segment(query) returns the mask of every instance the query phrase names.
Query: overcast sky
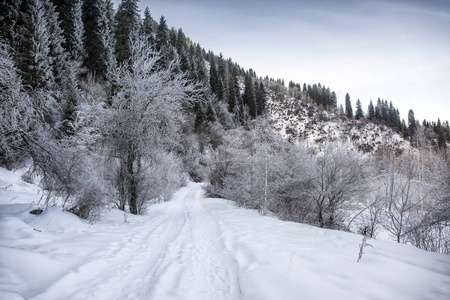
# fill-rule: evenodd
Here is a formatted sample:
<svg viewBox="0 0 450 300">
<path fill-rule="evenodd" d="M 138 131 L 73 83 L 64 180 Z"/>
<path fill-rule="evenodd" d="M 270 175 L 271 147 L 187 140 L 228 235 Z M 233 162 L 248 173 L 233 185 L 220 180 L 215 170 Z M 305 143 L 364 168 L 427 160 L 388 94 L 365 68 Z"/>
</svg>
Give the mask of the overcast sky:
<svg viewBox="0 0 450 300">
<path fill-rule="evenodd" d="M 359 97 L 366 113 L 370 98 L 375 102 L 378 97 L 392 101 L 400 110 L 401 118 L 407 119 L 408 110 L 413 109 L 417 120 L 450 120 L 450 0 L 397 0 L 375 1 L 353 0 L 319 0 L 314 1 L 292 0 L 288 1 L 242 0 L 211 1 L 207 0 L 141 0 L 139 4 L 142 12 L 147 5 L 153 18 L 158 21 L 163 14 L 169 27 L 182 28 L 185 34 L 204 48 L 218 54 L 222 52 L 225 58 L 229 57 L 246 69 L 253 68 L 258 75 L 284 79 L 287 84 L 290 80 L 300 83 L 321 83 L 336 91 L 339 103 L 344 103 L 345 92 L 350 94 L 353 106 Z"/>
</svg>

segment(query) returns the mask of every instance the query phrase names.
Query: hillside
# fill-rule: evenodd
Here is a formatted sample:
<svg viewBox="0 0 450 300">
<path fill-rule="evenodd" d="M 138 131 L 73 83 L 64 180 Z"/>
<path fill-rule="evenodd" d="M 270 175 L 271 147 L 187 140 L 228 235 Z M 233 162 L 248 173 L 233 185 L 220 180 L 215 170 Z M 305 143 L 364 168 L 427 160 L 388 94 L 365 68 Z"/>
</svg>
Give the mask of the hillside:
<svg viewBox="0 0 450 300">
<path fill-rule="evenodd" d="M 319 149 L 327 142 L 338 142 L 355 150 L 365 153 L 374 154 L 382 148 L 387 147 L 400 154 L 410 147 L 410 143 L 390 128 L 385 125 L 379 125 L 364 118 L 361 120 L 349 119 L 337 112 L 332 112 L 319 108 L 314 104 L 306 101 L 277 94 L 269 90 L 267 102 L 268 112 L 274 128 L 281 136 L 295 142 L 301 141 L 312 147 Z"/>
<path fill-rule="evenodd" d="M 255 210 L 239 209 L 231 202 L 221 199 L 204 198 L 200 184 L 191 183 L 174 194 L 172 201 L 153 205 L 145 216 L 136 216 L 114 209 L 104 212 L 104 217 L 95 224 L 90 224 L 57 207 L 51 208 L 39 215 L 29 214 L 39 200 L 41 192 L 35 185 L 23 182 L 18 171 L 12 172 L 0 168 L 0 227 L 0 298 L 5 299 L 248 299 L 383 299 L 448 299 L 450 295 L 450 256 L 428 252 L 409 246 L 385 241 L 367 240 L 374 247 L 366 246 L 361 260 L 357 262 L 361 241 L 361 235 L 318 228 L 301 224 L 281 221 L 271 217 L 261 217 Z"/>
</svg>

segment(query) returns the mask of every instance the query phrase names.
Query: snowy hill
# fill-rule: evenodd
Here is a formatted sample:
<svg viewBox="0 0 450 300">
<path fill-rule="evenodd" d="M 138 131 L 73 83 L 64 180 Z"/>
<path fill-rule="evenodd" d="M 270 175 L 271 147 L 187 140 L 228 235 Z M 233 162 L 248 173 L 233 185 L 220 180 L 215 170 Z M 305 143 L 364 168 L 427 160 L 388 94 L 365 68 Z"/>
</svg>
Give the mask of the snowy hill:
<svg viewBox="0 0 450 300">
<path fill-rule="evenodd" d="M 398 153 L 401 153 L 409 147 L 409 143 L 403 139 L 400 135 L 385 125 L 378 125 L 366 120 L 360 120 L 348 119 L 335 113 L 320 109 L 316 106 L 306 101 L 278 95 L 270 91 L 268 98 L 267 105 L 274 128 L 283 137 L 288 138 L 294 141 L 303 141 L 312 147 L 320 148 L 324 142 L 340 142 L 355 149 L 364 153 L 376 153 L 382 146 L 387 146 L 393 149 Z"/>
<path fill-rule="evenodd" d="M 201 185 L 192 183 L 178 191 L 171 201 L 151 206 L 146 216 L 129 215 L 117 210 L 105 211 L 103 219 L 92 225 L 56 207 L 48 209 L 39 215 L 28 214 L 40 197 L 39 188 L 20 180 L 20 172 L 11 172 L 1 169 L 0 194 L 0 299 L 246 299 L 450 299 L 450 256 L 423 251 L 411 246 L 384 241 L 370 240 L 372 247 L 365 247 L 361 261 L 357 262 L 362 237 L 355 234 L 322 229 L 261 216 L 256 211 L 236 208 L 233 203 L 225 200 L 204 198 Z"/>
</svg>

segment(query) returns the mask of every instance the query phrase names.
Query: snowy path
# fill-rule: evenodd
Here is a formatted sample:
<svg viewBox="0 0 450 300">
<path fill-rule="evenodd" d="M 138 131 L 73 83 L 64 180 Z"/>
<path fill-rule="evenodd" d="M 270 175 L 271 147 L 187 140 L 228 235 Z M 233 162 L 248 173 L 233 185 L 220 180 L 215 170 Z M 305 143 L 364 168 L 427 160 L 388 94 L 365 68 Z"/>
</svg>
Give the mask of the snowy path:
<svg viewBox="0 0 450 300">
<path fill-rule="evenodd" d="M 232 259 L 220 238 L 221 234 L 217 223 L 201 204 L 202 194 L 201 188 L 198 186 L 182 189 L 176 194 L 171 202 L 159 205 L 159 209 L 151 210 L 149 215 L 135 223 L 132 219 L 130 222 L 133 228 L 122 232 L 119 226 L 113 226 L 94 233 L 90 238 L 105 245 L 104 250 L 91 255 L 94 259 L 71 272 L 51 286 L 44 292 L 31 299 L 39 299 L 239 299 L 239 294 L 236 273 Z M 110 240 L 113 235 L 117 237 L 115 241 Z"/>
<path fill-rule="evenodd" d="M 27 204 L 37 197 L 22 184 L 0 192 L 0 299 L 31 299 L 35 300 L 70 299 L 134 299 L 141 300 L 188 299 L 434 299 L 450 299 L 450 256 L 426 252 L 407 245 L 400 245 L 393 242 L 370 240 L 375 249 L 367 248 L 361 262 L 356 262 L 361 235 L 321 229 L 301 224 L 280 221 L 274 218 L 261 216 L 256 211 L 236 208 L 230 201 L 204 198 L 200 184 L 191 183 L 175 194 L 172 201 L 151 206 L 146 216 L 128 216 L 125 224 L 123 212 L 116 210 L 105 213 L 105 218 L 92 226 L 59 208 L 53 208 L 38 216 L 30 215 Z"/>
</svg>

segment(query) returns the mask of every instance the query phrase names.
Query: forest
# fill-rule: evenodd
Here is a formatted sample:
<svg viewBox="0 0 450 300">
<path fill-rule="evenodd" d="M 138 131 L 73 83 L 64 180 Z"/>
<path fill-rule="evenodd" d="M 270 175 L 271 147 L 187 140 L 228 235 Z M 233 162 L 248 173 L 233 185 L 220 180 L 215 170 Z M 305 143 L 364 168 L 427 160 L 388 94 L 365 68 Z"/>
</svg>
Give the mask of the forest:
<svg viewBox="0 0 450 300">
<path fill-rule="evenodd" d="M 245 70 L 237 63 L 206 50 L 186 36 L 182 29 L 170 28 L 163 15 L 157 22 L 148 9 L 140 13 L 137 0 L 123 0 L 116 9 L 111 0 L 1 0 L 0 6 L 0 166 L 10 169 L 28 167 L 24 178 L 30 182 L 37 180 L 46 193 L 41 200 L 43 206 L 61 205 L 64 209 L 92 222 L 98 221 L 104 208 L 115 207 L 133 214 L 144 214 L 151 203 L 168 201 L 174 192 L 189 181 L 203 182 L 206 195 L 232 200 L 240 207 L 257 209 L 263 216 L 273 212 L 279 219 L 309 224 L 323 228 L 357 232 L 372 238 L 385 231 L 398 243 L 406 243 L 430 251 L 450 254 L 450 162 L 447 148 L 450 141 L 449 121 L 417 121 L 411 109 L 405 123 L 391 101 L 380 99 L 364 111 L 358 98 L 354 114 L 350 96 L 346 95 L 344 105 L 338 103 L 336 93 L 324 85 L 290 82 L 286 87 L 283 80 L 257 76 L 253 69 Z M 299 139 L 294 141 L 283 138 L 271 128 L 274 122 L 268 104 L 277 99 L 302 101 L 335 115 L 343 121 L 368 122 L 389 127 L 406 141 L 410 147 L 399 151 L 386 143 L 370 155 L 363 155 L 344 143 L 332 142 L 321 145 L 319 150 Z"/>
</svg>

